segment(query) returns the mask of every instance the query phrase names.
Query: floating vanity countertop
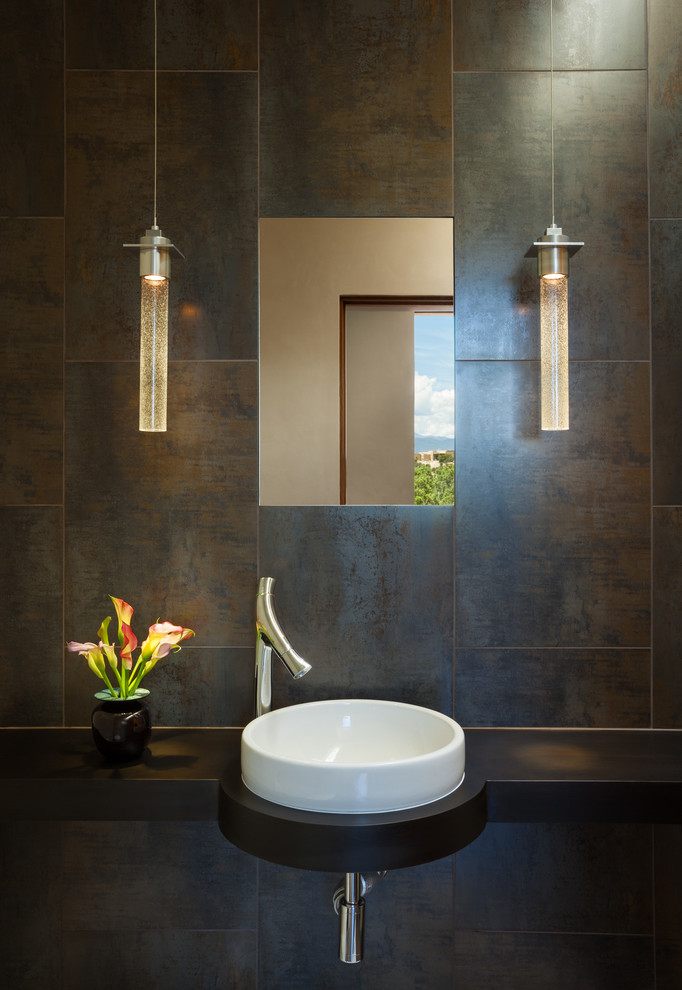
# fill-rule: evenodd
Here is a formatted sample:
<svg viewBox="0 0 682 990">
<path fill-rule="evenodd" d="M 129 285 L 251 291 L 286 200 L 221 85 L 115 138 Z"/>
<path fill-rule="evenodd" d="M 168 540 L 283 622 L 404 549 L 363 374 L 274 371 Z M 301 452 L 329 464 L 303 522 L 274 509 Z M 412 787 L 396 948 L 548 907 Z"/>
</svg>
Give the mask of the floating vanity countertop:
<svg viewBox="0 0 682 990">
<path fill-rule="evenodd" d="M 154 727 L 149 748 L 138 762 L 119 764 L 106 761 L 95 749 L 90 728 L 42 728 L 0 729 L 0 820 L 213 820 L 217 818 L 218 782 L 231 754 L 239 751 L 241 729 L 186 729 Z"/>
<path fill-rule="evenodd" d="M 32 728 L 0 730 L 0 820 L 218 820 L 226 836 L 246 850 L 289 866 L 340 871 L 396 868 L 445 856 L 475 838 L 487 822 L 622 822 L 682 824 L 682 730 L 520 729 L 466 729 L 466 774 L 463 786 L 443 800 L 407 811 L 369 815 L 330 815 L 284 808 L 255 797 L 241 782 L 239 758 L 241 729 L 184 729 L 156 727 L 148 750 L 138 763 L 118 765 L 105 762 L 94 748 L 89 729 Z"/>
</svg>

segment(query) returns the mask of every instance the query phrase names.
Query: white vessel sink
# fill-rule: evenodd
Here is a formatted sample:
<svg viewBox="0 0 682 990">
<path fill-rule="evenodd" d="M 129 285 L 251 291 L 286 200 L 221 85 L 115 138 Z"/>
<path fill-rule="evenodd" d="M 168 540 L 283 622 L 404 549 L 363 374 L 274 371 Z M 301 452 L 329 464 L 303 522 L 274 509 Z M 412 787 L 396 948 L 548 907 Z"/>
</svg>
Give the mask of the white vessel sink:
<svg viewBox="0 0 682 990">
<path fill-rule="evenodd" d="M 403 810 L 427 804 L 448 795 L 460 785 L 464 777 L 465 747 L 463 730 L 455 721 L 433 710 L 402 703 L 372 700 L 333 700 L 296 705 L 267 713 L 250 722 L 243 731 L 241 747 L 242 779 L 249 790 L 273 803 L 305 810 L 336 813 L 372 813 Z"/>
</svg>

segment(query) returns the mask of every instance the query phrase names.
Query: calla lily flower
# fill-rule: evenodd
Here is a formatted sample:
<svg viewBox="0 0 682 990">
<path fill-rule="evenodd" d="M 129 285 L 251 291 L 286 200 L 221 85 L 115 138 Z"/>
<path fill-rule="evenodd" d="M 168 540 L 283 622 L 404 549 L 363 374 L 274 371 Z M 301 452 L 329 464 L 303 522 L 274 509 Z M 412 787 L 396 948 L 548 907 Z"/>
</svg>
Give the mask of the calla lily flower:
<svg viewBox="0 0 682 990">
<path fill-rule="evenodd" d="M 167 622 L 156 623 L 149 627 L 148 637 L 141 645 L 141 659 L 146 660 L 157 660 L 166 656 L 173 649 L 178 648 L 179 643 L 190 636 L 195 635 L 193 630 Z"/>
<path fill-rule="evenodd" d="M 106 682 L 110 695 L 115 698 L 125 698 L 135 695 L 144 676 L 153 669 L 159 659 L 166 657 L 172 651 L 180 651 L 180 642 L 195 634 L 193 630 L 168 622 L 158 622 L 149 627 L 149 631 L 134 665 L 132 653 L 138 647 L 138 641 L 130 626 L 134 609 L 122 599 L 109 596 L 114 604 L 118 621 L 118 647 L 110 643 L 108 632 L 110 616 L 103 621 L 98 631 L 99 643 L 83 643 L 72 641 L 67 644 L 67 650 L 85 656 L 91 669 L 98 677 Z M 118 685 L 115 689 L 106 673 L 106 661 L 114 673 Z M 149 694 L 145 689 L 141 689 L 141 695 Z M 98 692 L 98 697 L 105 696 Z M 119 655 L 121 662 L 119 670 Z"/>
<path fill-rule="evenodd" d="M 72 641 L 67 644 L 67 650 L 70 652 L 76 652 L 82 655 L 86 655 L 90 650 L 97 649 L 97 644 L 93 643 L 81 643 Z"/>
<path fill-rule="evenodd" d="M 116 655 L 115 649 L 111 644 L 100 642 L 100 646 L 110 665 L 113 669 L 117 669 L 118 665 L 118 659 Z"/>
<path fill-rule="evenodd" d="M 119 645 L 121 649 L 121 657 L 123 664 L 127 670 L 132 670 L 132 651 L 138 646 L 138 640 L 131 628 L 130 624 L 134 610 L 128 603 L 121 599 L 110 596 L 116 609 L 118 621 L 118 633 Z"/>
</svg>

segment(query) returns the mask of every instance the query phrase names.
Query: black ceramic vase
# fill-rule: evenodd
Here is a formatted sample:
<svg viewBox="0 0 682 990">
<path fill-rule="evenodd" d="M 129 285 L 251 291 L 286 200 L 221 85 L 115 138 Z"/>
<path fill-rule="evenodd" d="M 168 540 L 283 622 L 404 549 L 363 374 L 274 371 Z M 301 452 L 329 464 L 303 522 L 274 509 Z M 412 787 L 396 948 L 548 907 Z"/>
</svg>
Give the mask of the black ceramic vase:
<svg viewBox="0 0 682 990">
<path fill-rule="evenodd" d="M 145 702 L 137 698 L 103 700 L 93 709 L 91 721 L 93 738 L 97 749 L 110 760 L 127 761 L 138 759 L 144 750 L 151 736 L 151 722 L 149 709 Z"/>
</svg>

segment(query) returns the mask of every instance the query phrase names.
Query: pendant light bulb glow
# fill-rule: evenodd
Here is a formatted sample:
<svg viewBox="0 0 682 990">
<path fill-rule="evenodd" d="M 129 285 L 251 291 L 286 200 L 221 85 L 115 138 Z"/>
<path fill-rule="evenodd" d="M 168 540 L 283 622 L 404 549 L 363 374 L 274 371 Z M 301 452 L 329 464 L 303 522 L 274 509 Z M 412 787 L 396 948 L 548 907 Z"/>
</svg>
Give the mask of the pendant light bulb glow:
<svg viewBox="0 0 682 990">
<path fill-rule="evenodd" d="M 141 278 L 140 368 L 139 413 L 139 430 L 143 432 L 164 432 L 167 428 L 168 307 L 170 277 L 171 273 L 170 252 L 173 248 L 184 258 L 182 254 L 155 224 L 140 238 L 139 243 L 123 245 L 138 249 L 140 253 L 139 269 Z"/>
<path fill-rule="evenodd" d="M 540 284 L 541 330 L 541 430 L 567 430 L 569 426 L 568 316 L 568 291 L 569 257 L 581 247 L 583 242 L 571 242 L 558 226 L 553 225 L 534 243 L 529 255 L 537 255 Z"/>
<path fill-rule="evenodd" d="M 170 240 L 164 237 L 158 227 L 153 226 L 140 240 L 141 309 L 140 344 L 139 430 L 146 432 L 164 432 L 167 428 L 168 307 L 170 268 Z"/>
</svg>

